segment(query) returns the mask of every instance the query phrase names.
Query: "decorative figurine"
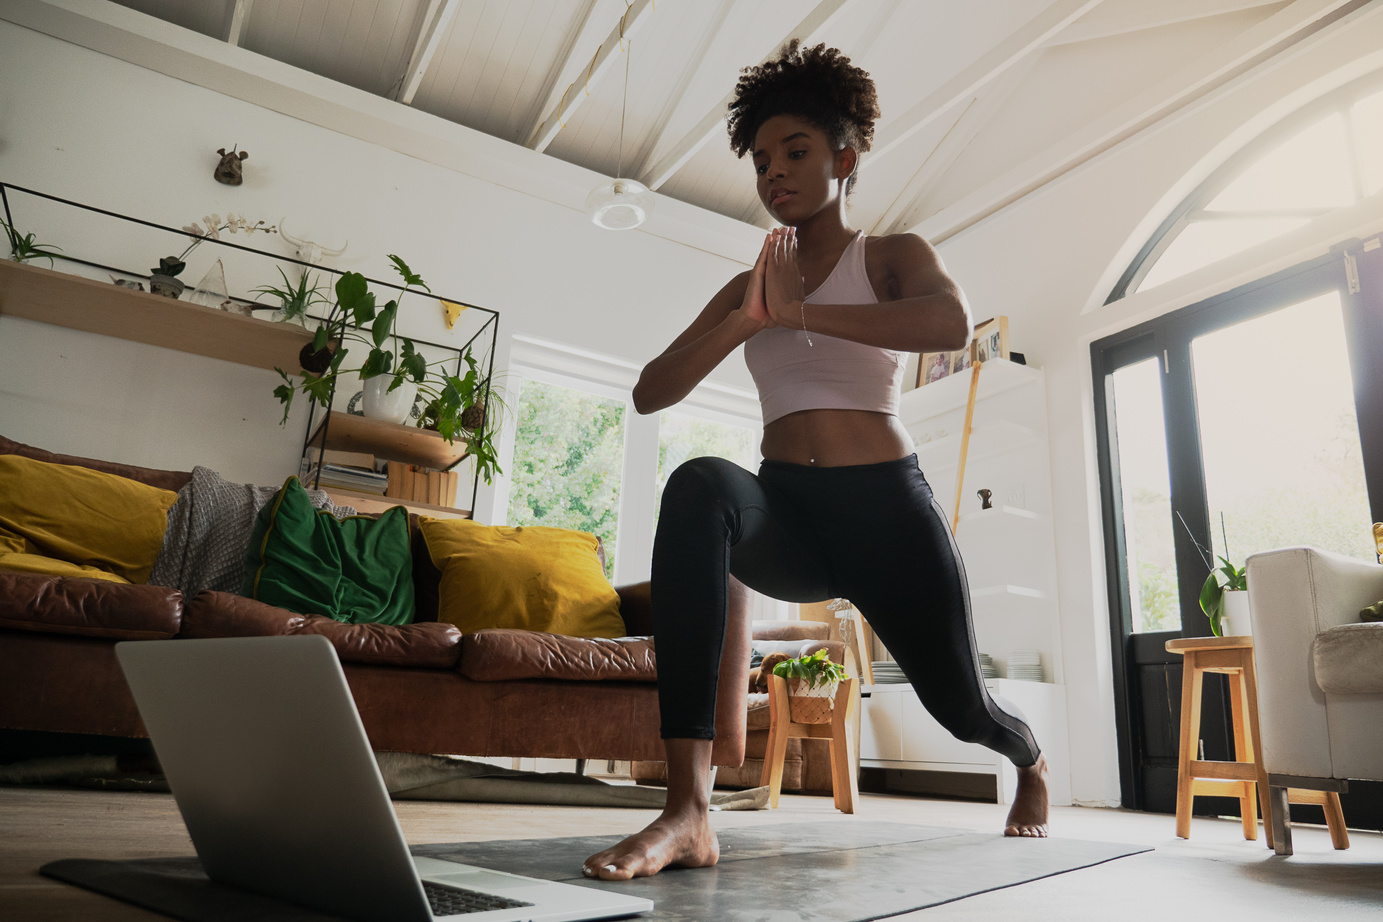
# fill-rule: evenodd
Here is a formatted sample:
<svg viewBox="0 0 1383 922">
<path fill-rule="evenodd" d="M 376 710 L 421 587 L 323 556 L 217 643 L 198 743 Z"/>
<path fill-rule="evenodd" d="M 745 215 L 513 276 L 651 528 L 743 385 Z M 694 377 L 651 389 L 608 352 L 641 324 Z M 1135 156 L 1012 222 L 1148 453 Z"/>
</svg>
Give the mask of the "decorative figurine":
<svg viewBox="0 0 1383 922">
<path fill-rule="evenodd" d="M 993 508 L 991 501 L 992 491 L 988 489 L 982 488 L 977 491 L 977 494 L 982 501 L 982 509 L 987 510 Z"/>
<path fill-rule="evenodd" d="M 217 151 L 221 158 L 213 174 L 215 179 L 219 182 L 230 185 L 242 185 L 243 179 L 241 161 L 248 159 L 248 152 L 237 152 L 234 147 L 232 152 L 228 153 L 222 148 Z"/>
</svg>

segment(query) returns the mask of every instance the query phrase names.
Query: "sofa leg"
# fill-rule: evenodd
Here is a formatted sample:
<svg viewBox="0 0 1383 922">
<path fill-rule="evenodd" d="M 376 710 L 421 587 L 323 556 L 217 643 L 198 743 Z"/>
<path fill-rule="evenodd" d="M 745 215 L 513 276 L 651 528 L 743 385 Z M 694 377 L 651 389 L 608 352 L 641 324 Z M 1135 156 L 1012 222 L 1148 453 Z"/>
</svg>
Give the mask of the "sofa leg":
<svg viewBox="0 0 1383 922">
<path fill-rule="evenodd" d="M 1289 790 L 1286 786 L 1272 785 L 1270 791 L 1274 850 L 1277 855 L 1291 856 L 1293 852 L 1288 794 Z"/>
</svg>

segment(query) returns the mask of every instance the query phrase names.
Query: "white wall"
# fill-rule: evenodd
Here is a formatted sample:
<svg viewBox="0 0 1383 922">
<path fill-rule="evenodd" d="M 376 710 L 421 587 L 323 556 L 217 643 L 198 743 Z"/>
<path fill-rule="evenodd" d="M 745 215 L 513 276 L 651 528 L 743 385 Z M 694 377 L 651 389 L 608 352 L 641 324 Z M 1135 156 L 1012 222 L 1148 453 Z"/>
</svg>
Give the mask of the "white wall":
<svg viewBox="0 0 1383 922">
<path fill-rule="evenodd" d="M 1079 803 L 1118 803 L 1119 792 L 1098 475 L 1095 459 L 1090 343 L 1101 337 L 1320 254 L 1339 241 L 1383 228 L 1383 195 L 1325 217 L 1287 237 L 1110 306 L 1102 305 L 1116 279 L 1168 212 L 1234 150 L 1301 104 L 1383 65 L 1383 24 L 1375 17 L 1307 53 L 1291 55 L 1254 77 L 1100 157 L 942 244 L 939 252 L 970 298 L 977 318 L 1009 314 L 1013 347 L 1046 370 L 1064 656 L 1066 670 L 1074 800 Z"/>
<path fill-rule="evenodd" d="M 596 229 L 580 211 L 274 111 L 274 98 L 259 106 L 0 20 L 0 180 L 175 227 L 228 211 L 274 222 L 286 214 L 291 231 L 331 246 L 349 238 L 349 250 L 335 265 L 392 281 L 386 253 L 399 253 L 435 292 L 499 311 L 502 337 L 526 334 L 641 364 L 665 347 L 722 284 L 745 267 L 731 258 L 643 231 L 616 233 Z M 273 373 L 0 316 L 0 433 L 56 451 L 178 470 L 205 463 L 233 479 L 275 483 L 295 471 L 306 416 L 298 413 L 281 429 Z M 75 218 L 41 237 L 72 255 L 118 252 L 116 265 L 143 270 L 179 247 L 127 254 L 110 237 L 115 225 Z M 399 323 L 402 333 L 440 342 L 455 342 L 434 302 L 411 296 Z M 224 186 L 211 178 L 218 147 L 248 149 L 243 187 Z M 417 113 L 406 113 L 448 144 L 464 148 L 475 132 Z M 752 387 L 742 362 L 732 355 L 712 377 L 725 385 Z M 218 253 L 208 244 L 194 252 L 182 277 L 194 283 Z M 281 238 L 256 236 L 249 244 L 286 255 L 291 249 Z M 279 278 L 238 279 L 227 268 L 233 294 Z M 707 213 L 703 222 L 715 233 L 731 222 Z M 541 156 L 515 147 L 514 160 Z M 332 92 L 357 94 L 333 84 Z"/>
</svg>

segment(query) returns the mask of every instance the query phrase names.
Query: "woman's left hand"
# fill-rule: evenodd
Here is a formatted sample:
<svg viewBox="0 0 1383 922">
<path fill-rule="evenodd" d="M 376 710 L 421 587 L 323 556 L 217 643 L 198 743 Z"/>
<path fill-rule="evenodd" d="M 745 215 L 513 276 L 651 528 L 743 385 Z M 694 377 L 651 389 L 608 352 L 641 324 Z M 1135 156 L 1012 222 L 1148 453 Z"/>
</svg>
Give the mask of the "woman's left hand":
<svg viewBox="0 0 1383 922">
<path fill-rule="evenodd" d="M 800 328 L 801 321 L 797 304 L 804 299 L 804 286 L 798 263 L 795 227 L 775 228 L 766 266 L 765 289 L 765 301 L 770 317 L 775 323 L 791 328 Z"/>
</svg>

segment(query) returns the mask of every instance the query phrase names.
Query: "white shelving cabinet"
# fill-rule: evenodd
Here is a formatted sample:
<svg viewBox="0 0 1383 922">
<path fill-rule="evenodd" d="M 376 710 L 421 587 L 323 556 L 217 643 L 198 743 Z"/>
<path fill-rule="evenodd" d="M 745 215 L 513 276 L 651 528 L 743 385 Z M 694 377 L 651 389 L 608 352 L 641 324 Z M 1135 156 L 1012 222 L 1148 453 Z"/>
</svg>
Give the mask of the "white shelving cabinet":
<svg viewBox="0 0 1383 922">
<path fill-rule="evenodd" d="M 1069 754 L 1060 636 L 1043 372 L 1038 369 L 993 359 L 981 369 L 956 535 L 966 569 L 977 644 L 1006 676 L 1011 652 L 1038 651 L 1045 682 L 989 679 L 986 687 L 1022 711 L 1043 749 L 1051 769 L 1052 803 L 1070 803 Z M 875 684 L 863 704 L 860 749 L 862 767 L 993 773 L 1000 803 L 1011 801 L 1016 777 L 1008 760 L 978 745 L 958 742 L 930 717 L 907 684 Z M 900 418 L 916 442 L 920 466 L 949 520 L 955 509 L 960 447 L 971 376 L 968 371 L 902 394 Z M 977 490 L 990 489 L 991 509 L 983 509 Z M 873 659 L 889 656 L 876 639 Z"/>
</svg>

